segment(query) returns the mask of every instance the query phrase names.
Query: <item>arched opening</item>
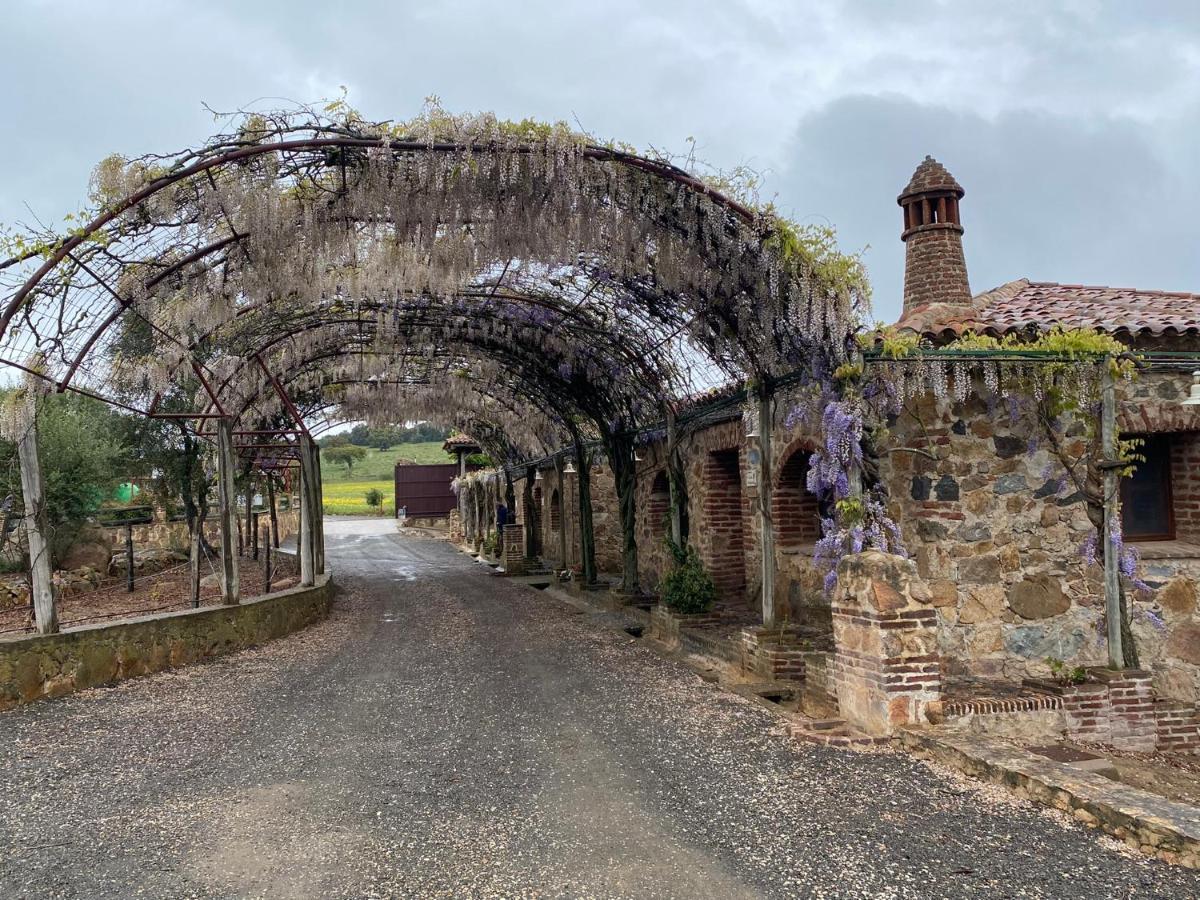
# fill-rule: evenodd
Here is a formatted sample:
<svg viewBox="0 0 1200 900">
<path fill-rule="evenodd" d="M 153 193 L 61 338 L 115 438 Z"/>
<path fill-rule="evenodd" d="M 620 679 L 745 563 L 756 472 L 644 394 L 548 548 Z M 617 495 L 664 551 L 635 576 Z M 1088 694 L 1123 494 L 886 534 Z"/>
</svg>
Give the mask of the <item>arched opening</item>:
<svg viewBox="0 0 1200 900">
<path fill-rule="evenodd" d="M 549 521 L 549 527 L 552 534 L 557 535 L 560 531 L 562 527 L 562 510 L 561 497 L 558 488 L 552 490 L 550 498 Z"/>
<path fill-rule="evenodd" d="M 772 500 L 772 514 L 775 530 L 777 548 L 782 551 L 794 551 L 819 540 L 821 515 L 818 498 L 808 491 L 807 484 L 809 451 L 801 447 L 792 453 L 780 468 Z"/>
<path fill-rule="evenodd" d="M 542 508 L 544 500 L 542 488 L 536 484 L 532 492 L 533 500 L 531 507 L 527 512 L 532 522 L 533 547 L 530 552 L 535 556 L 540 556 L 543 551 L 542 520 Z"/>
<path fill-rule="evenodd" d="M 649 534 L 653 537 L 661 539 L 669 530 L 670 496 L 669 480 L 665 470 L 661 470 L 656 474 L 651 486 L 646 509 Z"/>
<path fill-rule="evenodd" d="M 728 600 L 740 598 L 744 592 L 746 584 L 744 548 L 743 501 L 739 451 L 736 447 L 709 452 L 704 469 L 704 520 L 702 529 L 708 549 L 706 562 L 721 598 Z"/>
</svg>

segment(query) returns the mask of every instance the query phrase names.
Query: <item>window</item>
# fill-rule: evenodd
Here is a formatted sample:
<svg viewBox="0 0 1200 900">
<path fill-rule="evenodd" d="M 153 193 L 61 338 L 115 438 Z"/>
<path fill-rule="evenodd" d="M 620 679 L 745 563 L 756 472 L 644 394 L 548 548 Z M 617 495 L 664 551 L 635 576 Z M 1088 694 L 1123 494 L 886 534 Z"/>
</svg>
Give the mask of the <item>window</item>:
<svg viewBox="0 0 1200 900">
<path fill-rule="evenodd" d="M 1121 479 L 1122 521 L 1124 537 L 1129 540 L 1171 540 L 1175 538 L 1175 526 L 1172 493 L 1172 448 L 1170 435 L 1148 435 L 1142 437 L 1143 443 L 1137 452 L 1144 457 L 1131 477 Z"/>
</svg>

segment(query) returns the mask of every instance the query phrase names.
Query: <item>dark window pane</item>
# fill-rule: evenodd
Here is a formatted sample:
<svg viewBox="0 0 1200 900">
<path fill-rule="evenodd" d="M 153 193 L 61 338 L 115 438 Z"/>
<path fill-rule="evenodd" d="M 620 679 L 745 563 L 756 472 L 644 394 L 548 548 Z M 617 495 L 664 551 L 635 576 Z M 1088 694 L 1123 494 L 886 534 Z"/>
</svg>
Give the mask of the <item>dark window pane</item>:
<svg viewBox="0 0 1200 900">
<path fill-rule="evenodd" d="M 1170 437 L 1161 435 L 1146 437 L 1139 453 L 1145 457 L 1131 477 L 1122 480 L 1122 513 L 1124 534 L 1127 539 L 1170 539 L 1174 537 L 1170 484 Z"/>
</svg>

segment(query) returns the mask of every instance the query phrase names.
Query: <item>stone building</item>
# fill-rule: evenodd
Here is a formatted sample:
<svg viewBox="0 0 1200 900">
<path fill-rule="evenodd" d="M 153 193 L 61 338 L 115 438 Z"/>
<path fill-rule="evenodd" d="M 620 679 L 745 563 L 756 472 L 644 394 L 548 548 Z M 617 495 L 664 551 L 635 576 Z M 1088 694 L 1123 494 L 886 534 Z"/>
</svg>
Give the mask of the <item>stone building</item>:
<svg viewBox="0 0 1200 900">
<path fill-rule="evenodd" d="M 919 420 L 896 422 L 899 443 L 925 451 L 885 454 L 878 473 L 912 561 L 880 560 L 873 574 L 857 562 L 830 599 L 811 557 L 820 532 L 818 501 L 806 489 L 807 464 L 816 436 L 785 427 L 787 408 L 775 406 L 771 459 L 776 616 L 765 628 L 759 601 L 762 577 L 757 441 L 747 437 L 739 405 L 715 412 L 679 436 L 688 492 L 686 519 L 690 539 L 718 587 L 721 603 L 704 619 L 663 626 L 695 630 L 710 648 L 724 648 L 760 677 L 801 679 L 811 693 L 870 731 L 886 731 L 897 722 L 917 720 L 956 682 L 1016 684 L 1045 675 L 1050 656 L 1074 665 L 1103 665 L 1106 659 L 1101 572 L 1082 558 L 1079 547 L 1092 529 L 1082 498 L 1066 488 L 1052 456 L 1019 421 L 1011 422 L 982 400 L 926 397 L 917 402 Z M 1141 351 L 1200 351 L 1200 295 L 1016 280 L 978 295 L 970 294 L 960 208 L 965 191 L 941 164 L 927 156 L 898 198 L 906 257 L 903 312 L 897 327 L 920 335 L 936 346 L 969 331 L 997 336 L 1035 332 L 1056 325 L 1102 331 Z M 1192 383 L 1188 372 L 1147 375 L 1122 388 L 1117 415 L 1122 434 L 1144 436 L 1145 461 L 1123 485 L 1124 533 L 1140 549 L 1147 592 L 1134 592 L 1133 627 L 1143 669 L 1134 679 L 1143 695 L 1184 704 L 1184 731 L 1200 745 L 1193 708 L 1200 692 L 1200 406 L 1181 405 Z M 533 510 L 525 510 L 518 484 L 518 516 L 534 518 L 540 555 L 555 569 L 578 566 L 577 475 L 547 463 L 537 472 Z M 667 569 L 668 487 L 663 440 L 639 448 L 637 501 L 639 565 L 644 586 L 653 589 Z M 591 473 L 597 554 L 601 571 L 620 571 L 620 531 L 613 476 L 602 464 Z"/>
</svg>

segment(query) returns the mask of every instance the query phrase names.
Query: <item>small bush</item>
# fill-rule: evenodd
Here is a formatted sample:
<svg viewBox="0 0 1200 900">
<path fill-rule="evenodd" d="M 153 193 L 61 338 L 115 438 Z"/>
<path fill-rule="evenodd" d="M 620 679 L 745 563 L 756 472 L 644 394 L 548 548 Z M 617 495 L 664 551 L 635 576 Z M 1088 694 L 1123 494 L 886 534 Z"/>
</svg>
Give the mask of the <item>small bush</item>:
<svg viewBox="0 0 1200 900">
<path fill-rule="evenodd" d="M 384 496 L 382 492 L 374 487 L 365 492 L 364 497 L 368 506 L 379 511 L 382 511 Z"/>
<path fill-rule="evenodd" d="M 1053 680 L 1064 686 L 1075 685 L 1085 683 L 1088 679 L 1087 670 L 1081 666 L 1072 667 L 1059 658 L 1047 657 L 1046 662 L 1050 670 Z"/>
<path fill-rule="evenodd" d="M 680 548 L 668 538 L 666 542 L 674 561 L 672 568 L 663 579 L 660 590 L 661 601 L 670 609 L 681 614 L 691 614 L 707 612 L 716 600 L 716 589 L 711 577 L 702 564 L 695 548 L 689 545 Z"/>
</svg>

